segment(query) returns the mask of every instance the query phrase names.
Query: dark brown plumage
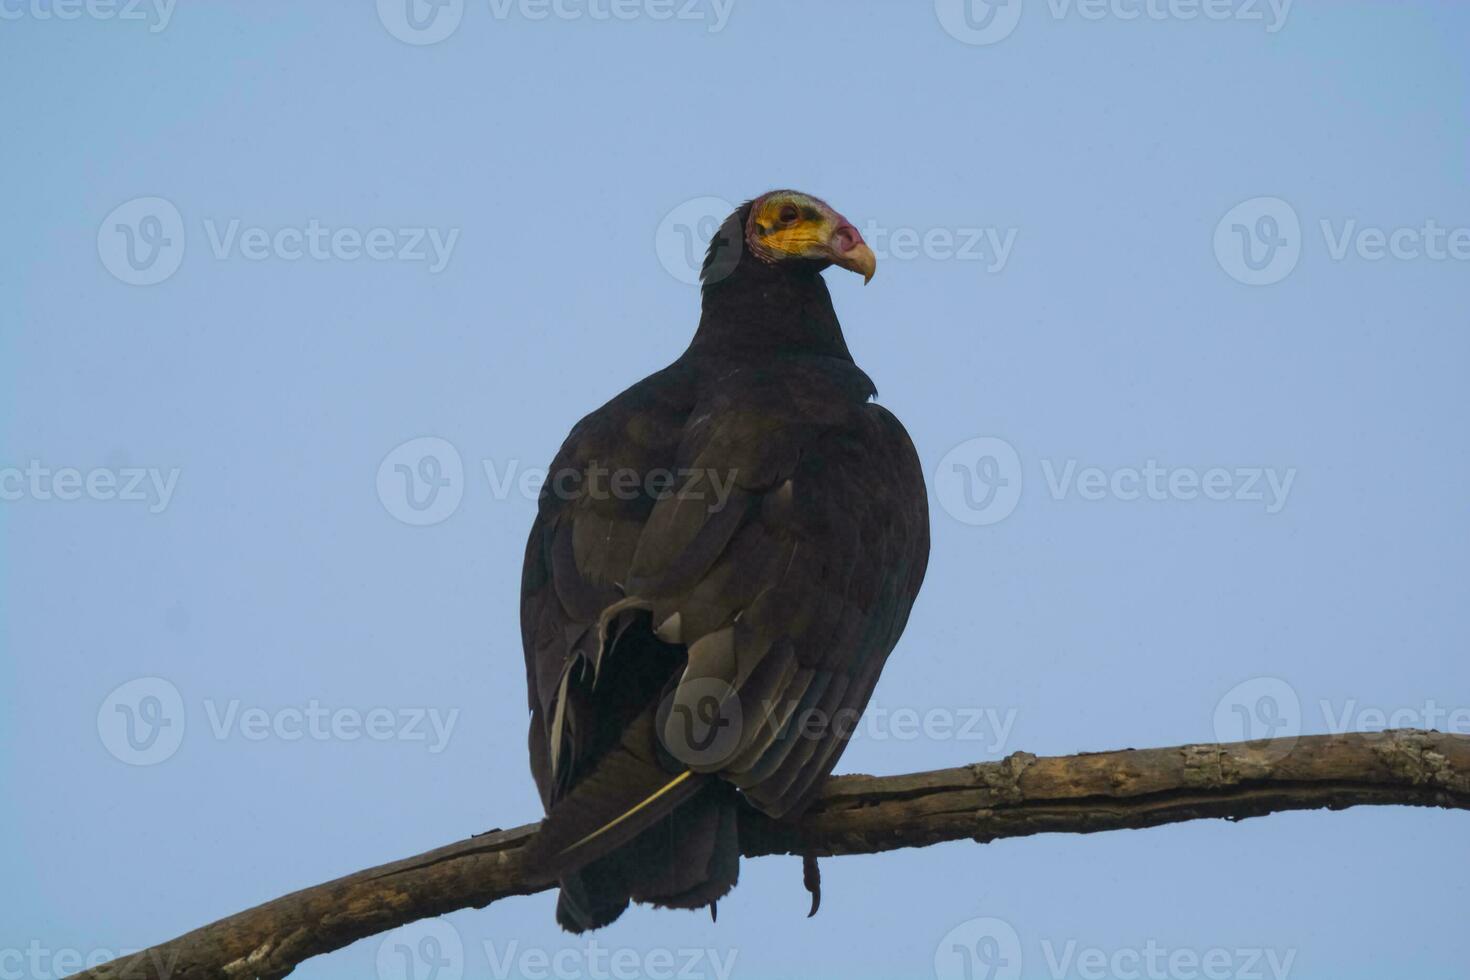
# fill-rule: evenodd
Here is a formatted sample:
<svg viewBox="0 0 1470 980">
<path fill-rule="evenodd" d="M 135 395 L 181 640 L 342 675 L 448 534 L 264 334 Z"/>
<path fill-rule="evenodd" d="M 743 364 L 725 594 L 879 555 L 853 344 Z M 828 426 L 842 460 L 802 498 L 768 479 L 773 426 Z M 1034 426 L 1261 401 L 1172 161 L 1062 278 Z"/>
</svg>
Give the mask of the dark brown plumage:
<svg viewBox="0 0 1470 980">
<path fill-rule="evenodd" d="M 684 909 L 710 905 L 733 886 L 739 873 L 739 812 L 751 806 L 779 819 L 798 816 L 831 771 L 906 622 L 925 570 L 928 551 L 927 503 L 921 468 L 909 437 L 893 414 L 870 401 L 876 390 L 849 354 L 820 271 L 833 263 L 871 276 L 873 255 L 846 219 L 815 198 L 785 190 L 761 196 L 731 214 L 712 243 L 705 263 L 702 316 L 694 340 L 679 360 L 623 392 L 575 426 L 552 464 L 526 551 L 522 592 L 522 626 L 529 687 L 531 764 L 548 816 L 527 857 L 562 881 L 557 920 L 575 932 L 608 924 L 633 900 Z"/>
</svg>

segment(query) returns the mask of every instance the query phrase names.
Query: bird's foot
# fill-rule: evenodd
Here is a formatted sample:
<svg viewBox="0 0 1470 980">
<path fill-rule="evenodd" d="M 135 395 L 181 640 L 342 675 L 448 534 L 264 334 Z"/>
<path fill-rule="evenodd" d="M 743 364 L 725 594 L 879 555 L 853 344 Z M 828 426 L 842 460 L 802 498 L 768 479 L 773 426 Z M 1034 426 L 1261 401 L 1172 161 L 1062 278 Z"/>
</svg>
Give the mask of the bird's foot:
<svg viewBox="0 0 1470 980">
<path fill-rule="evenodd" d="M 821 897 L 821 882 L 820 871 L 816 856 L 807 853 L 803 858 L 803 884 L 811 895 L 811 906 L 807 917 L 809 918 L 815 915 L 820 907 Z"/>
</svg>

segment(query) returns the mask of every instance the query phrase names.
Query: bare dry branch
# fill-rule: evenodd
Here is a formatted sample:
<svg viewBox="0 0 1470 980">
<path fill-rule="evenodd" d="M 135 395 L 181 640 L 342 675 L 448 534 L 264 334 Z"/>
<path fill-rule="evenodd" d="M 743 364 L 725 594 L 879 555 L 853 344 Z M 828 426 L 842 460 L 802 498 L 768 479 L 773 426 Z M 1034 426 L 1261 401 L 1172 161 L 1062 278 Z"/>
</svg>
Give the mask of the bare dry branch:
<svg viewBox="0 0 1470 980">
<path fill-rule="evenodd" d="M 789 853 L 822 856 L 878 852 L 963 839 L 983 841 L 1051 832 L 1091 833 L 1208 818 L 1242 819 L 1279 811 L 1373 805 L 1404 805 L 1470 809 L 1470 736 L 1401 730 L 1037 758 L 1021 751 L 999 762 L 901 776 L 843 776 L 830 779 L 814 808 L 793 825 L 753 816 L 741 824 L 742 851 L 748 856 Z M 554 886 L 529 874 L 521 859 L 524 846 L 538 828 L 530 824 L 510 830 L 495 831 L 290 894 L 76 976 L 116 980 L 283 977 L 304 960 L 412 921 Z"/>
</svg>

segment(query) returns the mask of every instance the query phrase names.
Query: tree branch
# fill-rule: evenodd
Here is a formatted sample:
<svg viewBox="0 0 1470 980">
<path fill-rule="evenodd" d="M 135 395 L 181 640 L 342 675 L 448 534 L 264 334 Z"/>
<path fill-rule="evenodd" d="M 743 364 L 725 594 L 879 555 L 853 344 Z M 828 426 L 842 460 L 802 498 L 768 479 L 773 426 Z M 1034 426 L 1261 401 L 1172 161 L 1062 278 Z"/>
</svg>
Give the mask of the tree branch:
<svg viewBox="0 0 1470 980">
<path fill-rule="evenodd" d="M 900 776 L 843 776 L 830 779 L 817 802 L 796 824 L 782 824 L 757 815 L 741 822 L 741 845 L 745 856 L 789 853 L 822 856 L 878 852 L 963 839 L 981 842 L 1048 832 L 1090 833 L 1207 818 L 1242 819 L 1278 811 L 1390 804 L 1470 809 L 1470 736 L 1402 730 L 1038 758 L 1020 751 L 999 762 Z M 187 933 L 170 941 L 75 976 L 93 978 L 180 980 L 285 976 L 303 960 L 418 919 L 551 888 L 555 883 L 531 876 L 521 856 L 537 825 L 530 825 L 496 831 L 296 892 Z"/>
</svg>

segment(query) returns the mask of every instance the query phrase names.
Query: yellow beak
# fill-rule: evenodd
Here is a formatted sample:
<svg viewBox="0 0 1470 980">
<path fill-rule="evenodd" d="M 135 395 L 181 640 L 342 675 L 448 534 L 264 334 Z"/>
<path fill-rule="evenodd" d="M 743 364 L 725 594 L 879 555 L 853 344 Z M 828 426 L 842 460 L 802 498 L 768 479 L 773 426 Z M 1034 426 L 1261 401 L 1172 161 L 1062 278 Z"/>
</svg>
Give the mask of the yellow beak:
<svg viewBox="0 0 1470 980">
<path fill-rule="evenodd" d="M 876 270 L 876 256 L 866 243 L 859 243 L 841 254 L 834 254 L 833 262 L 840 267 L 863 275 L 865 284 L 873 278 Z"/>
</svg>

